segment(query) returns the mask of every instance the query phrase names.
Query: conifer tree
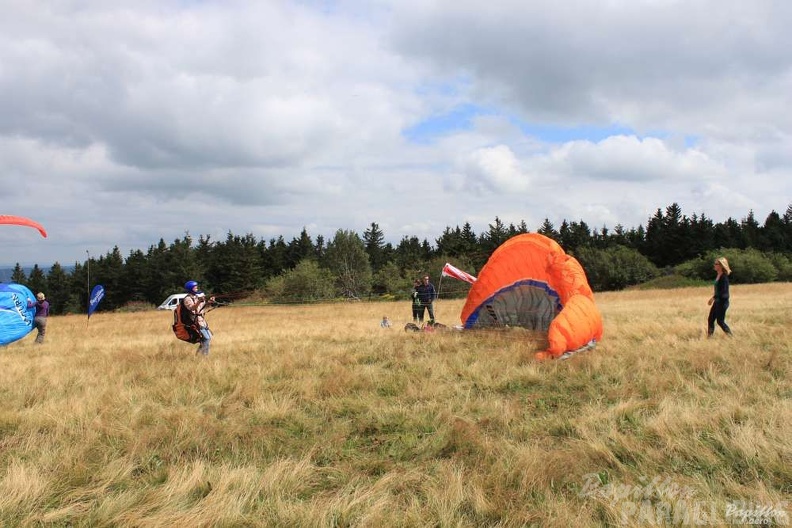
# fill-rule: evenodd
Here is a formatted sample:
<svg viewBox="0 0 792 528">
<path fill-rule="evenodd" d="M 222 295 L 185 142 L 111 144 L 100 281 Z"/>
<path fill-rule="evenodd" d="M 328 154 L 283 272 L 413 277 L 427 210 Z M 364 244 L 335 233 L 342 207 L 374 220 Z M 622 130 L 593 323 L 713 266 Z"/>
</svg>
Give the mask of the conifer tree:
<svg viewBox="0 0 792 528">
<path fill-rule="evenodd" d="M 48 287 L 46 277 L 42 270 L 39 268 L 38 264 L 34 264 L 34 265 L 27 280 L 27 285 L 31 290 L 35 294 L 39 292 L 48 292 Z"/>
<path fill-rule="evenodd" d="M 378 271 L 387 263 L 385 252 L 384 234 L 377 223 L 372 222 L 369 227 L 364 232 L 363 239 L 365 250 L 369 258 L 369 260 L 373 273 Z"/>
<path fill-rule="evenodd" d="M 543 235 L 556 241 L 559 241 L 561 237 L 559 232 L 555 230 L 554 226 L 547 217 L 545 218 L 537 233 Z"/>
<path fill-rule="evenodd" d="M 63 267 L 56 261 L 51 267 L 47 275 L 47 289 L 45 293 L 50 304 L 50 313 L 54 315 L 59 315 L 64 313 L 64 307 L 68 304 L 69 284 L 69 279 Z"/>
<path fill-rule="evenodd" d="M 362 298 L 368 295 L 371 289 L 372 273 L 364 243 L 355 231 L 338 229 L 332 241 L 328 245 L 323 262 L 323 267 L 330 270 L 334 275 L 339 294 L 348 298 Z"/>
<path fill-rule="evenodd" d="M 17 262 L 12 272 L 11 281 L 15 283 L 22 284 L 27 284 L 27 278 L 25 273 L 20 264 Z"/>
<path fill-rule="evenodd" d="M 764 247 L 758 248 L 764 251 L 777 252 L 781 253 L 788 251 L 787 246 L 788 242 L 786 238 L 785 226 L 781 217 L 774 209 L 767 217 L 761 230 Z"/>
<path fill-rule="evenodd" d="M 314 244 L 305 227 L 304 226 L 301 232 L 299 238 L 293 238 L 287 247 L 287 263 L 288 268 L 292 269 L 301 261 L 308 258 L 315 259 Z"/>
</svg>

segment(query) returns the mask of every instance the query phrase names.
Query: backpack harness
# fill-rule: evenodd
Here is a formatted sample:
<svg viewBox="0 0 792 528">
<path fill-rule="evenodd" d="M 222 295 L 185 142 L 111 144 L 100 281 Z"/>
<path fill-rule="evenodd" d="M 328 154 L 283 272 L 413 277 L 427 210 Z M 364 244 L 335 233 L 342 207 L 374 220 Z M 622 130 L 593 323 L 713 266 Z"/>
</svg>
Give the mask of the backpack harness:
<svg viewBox="0 0 792 528">
<path fill-rule="evenodd" d="M 174 319 L 172 329 L 176 337 L 181 340 L 191 343 L 199 343 L 201 339 L 200 329 L 196 318 L 193 313 L 184 306 L 184 299 L 181 299 L 174 311 Z"/>
</svg>

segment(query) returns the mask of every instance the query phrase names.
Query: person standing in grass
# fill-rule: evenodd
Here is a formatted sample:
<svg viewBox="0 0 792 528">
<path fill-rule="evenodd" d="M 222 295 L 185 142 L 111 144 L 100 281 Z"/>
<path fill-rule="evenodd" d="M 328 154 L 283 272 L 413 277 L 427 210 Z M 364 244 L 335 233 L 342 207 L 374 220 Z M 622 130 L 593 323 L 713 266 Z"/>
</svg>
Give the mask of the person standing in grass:
<svg viewBox="0 0 792 528">
<path fill-rule="evenodd" d="M 420 298 L 418 296 L 418 289 L 421 285 L 421 281 L 419 279 L 415 279 L 413 284 L 413 288 L 411 292 L 411 299 L 412 317 L 413 323 L 419 323 L 419 312 L 423 311 Z"/>
<path fill-rule="evenodd" d="M 190 280 L 185 283 L 185 289 L 187 296 L 181 301 L 190 314 L 192 323 L 196 324 L 197 328 L 200 333 L 200 343 L 196 353 L 205 356 L 209 356 L 210 345 L 213 334 L 210 330 L 204 316 L 206 307 L 215 304 L 215 298 L 211 296 L 208 300 L 204 293 L 199 290 L 197 281 Z"/>
<path fill-rule="evenodd" d="M 716 322 L 725 333 L 731 337 L 732 333 L 730 327 L 726 324 L 725 319 L 726 312 L 729 306 L 729 276 L 731 272 L 727 259 L 724 257 L 720 257 L 715 261 L 713 266 L 717 275 L 714 284 L 714 294 L 707 302 L 711 306 L 708 318 L 708 323 L 707 336 L 711 337 L 714 333 Z"/>
<path fill-rule="evenodd" d="M 418 308 L 418 320 L 423 323 L 424 317 L 424 310 L 428 311 L 429 319 L 429 323 L 434 323 L 434 316 L 433 303 L 437 296 L 436 291 L 433 285 L 430 281 L 430 277 L 425 275 L 421 284 L 416 286 L 417 296 L 420 301 L 420 305 Z"/>
<path fill-rule="evenodd" d="M 46 333 L 47 322 L 50 306 L 43 292 L 36 293 L 36 303 L 29 302 L 29 304 L 35 305 L 34 326 L 37 330 L 37 335 L 34 342 L 38 344 L 43 344 Z"/>
</svg>

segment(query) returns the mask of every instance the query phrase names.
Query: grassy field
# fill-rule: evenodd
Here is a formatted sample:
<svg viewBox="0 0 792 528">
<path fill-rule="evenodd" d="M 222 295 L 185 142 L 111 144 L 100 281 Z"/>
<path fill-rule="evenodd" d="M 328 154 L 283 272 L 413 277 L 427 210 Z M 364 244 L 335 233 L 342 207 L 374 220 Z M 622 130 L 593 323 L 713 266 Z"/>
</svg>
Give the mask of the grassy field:
<svg viewBox="0 0 792 528">
<path fill-rule="evenodd" d="M 230 306 L 207 314 L 215 336 L 209 358 L 195 357 L 194 346 L 176 340 L 170 332 L 171 312 L 149 312 L 51 318 L 47 343 L 35 346 L 32 335 L 0 350 L 0 525 L 5 526 L 271 526 L 294 527 L 341 526 L 551 526 L 742 525 L 758 520 L 784 526 L 792 521 L 792 284 L 732 286 L 732 306 L 727 317 L 736 337 L 704 338 L 710 287 L 598 294 L 597 301 L 606 324 L 600 346 L 564 361 L 536 362 L 532 356 L 539 344 L 521 331 L 405 333 L 410 304 L 360 303 L 313 306 Z M 463 301 L 440 300 L 436 309 L 439 322 L 456 325 Z M 382 314 L 390 315 L 395 328 L 380 329 Z"/>
</svg>

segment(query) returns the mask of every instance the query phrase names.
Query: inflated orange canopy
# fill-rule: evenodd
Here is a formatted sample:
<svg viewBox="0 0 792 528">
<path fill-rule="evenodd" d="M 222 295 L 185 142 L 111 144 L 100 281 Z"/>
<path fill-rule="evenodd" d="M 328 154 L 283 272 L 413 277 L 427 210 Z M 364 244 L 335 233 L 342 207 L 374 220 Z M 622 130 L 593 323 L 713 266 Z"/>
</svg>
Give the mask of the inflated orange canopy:
<svg viewBox="0 0 792 528">
<path fill-rule="evenodd" d="M 461 315 L 463 326 L 467 329 L 504 326 L 517 326 L 547 332 L 549 348 L 536 354 L 538 358 L 559 357 L 565 353 L 599 342 L 602 335 L 602 319 L 583 269 L 575 258 L 569 255 L 552 239 L 535 233 L 514 236 L 496 249 L 482 269 L 469 293 Z"/>
</svg>

